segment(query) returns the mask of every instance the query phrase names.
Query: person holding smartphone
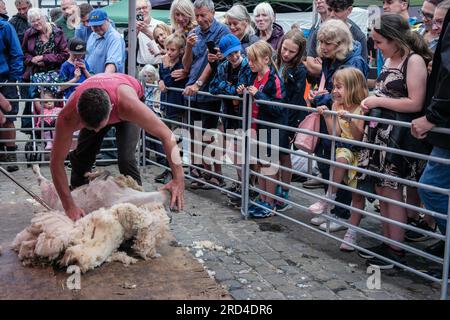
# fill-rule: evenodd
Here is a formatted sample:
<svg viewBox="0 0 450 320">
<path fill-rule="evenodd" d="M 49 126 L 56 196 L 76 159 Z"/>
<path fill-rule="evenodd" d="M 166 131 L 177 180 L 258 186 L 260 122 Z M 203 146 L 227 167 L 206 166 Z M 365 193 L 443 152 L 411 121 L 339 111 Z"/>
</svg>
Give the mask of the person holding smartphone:
<svg viewBox="0 0 450 320">
<path fill-rule="evenodd" d="M 149 0 L 136 0 L 136 23 L 137 41 L 136 52 L 137 74 L 146 64 L 150 64 L 156 67 L 161 61 L 161 57 L 150 52 L 148 47 L 156 47 L 153 37 L 153 32 L 157 25 L 165 23 L 161 21 L 151 17 L 151 4 Z M 128 45 L 128 33 L 127 30 L 124 34 L 126 45 Z"/>
</svg>

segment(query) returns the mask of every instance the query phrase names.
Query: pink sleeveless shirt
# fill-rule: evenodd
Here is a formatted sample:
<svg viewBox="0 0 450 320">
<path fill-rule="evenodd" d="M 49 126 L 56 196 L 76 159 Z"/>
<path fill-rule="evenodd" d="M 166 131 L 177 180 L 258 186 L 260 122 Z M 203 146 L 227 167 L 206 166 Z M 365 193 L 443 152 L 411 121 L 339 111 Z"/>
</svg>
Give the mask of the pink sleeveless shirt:
<svg viewBox="0 0 450 320">
<path fill-rule="evenodd" d="M 119 117 L 117 107 L 118 99 L 117 94 L 117 90 L 120 85 L 124 84 L 129 86 L 135 90 L 140 100 L 144 96 L 144 91 L 142 86 L 139 81 L 129 75 L 117 73 L 104 73 L 100 74 L 97 74 L 85 80 L 82 84 L 78 86 L 73 94 L 73 99 L 75 99 L 75 110 L 77 110 L 76 106 L 79 98 L 83 91 L 90 88 L 97 88 L 104 89 L 107 93 L 110 99 L 112 106 L 112 108 L 109 119 L 108 124 L 114 124 L 122 121 Z M 91 107 L 95 108 L 95 104 Z"/>
</svg>

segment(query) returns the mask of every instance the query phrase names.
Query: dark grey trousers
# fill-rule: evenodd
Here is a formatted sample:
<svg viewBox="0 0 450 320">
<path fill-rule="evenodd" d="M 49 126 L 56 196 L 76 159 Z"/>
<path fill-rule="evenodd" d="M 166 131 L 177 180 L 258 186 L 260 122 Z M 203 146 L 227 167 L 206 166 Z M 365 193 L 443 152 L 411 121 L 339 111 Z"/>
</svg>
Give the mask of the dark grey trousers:
<svg viewBox="0 0 450 320">
<path fill-rule="evenodd" d="M 90 171 L 96 159 L 96 155 L 99 153 L 103 139 L 108 131 L 113 125 L 116 129 L 116 140 L 118 152 L 118 164 L 120 173 L 124 175 L 128 175 L 137 181 L 140 186 L 142 184 L 140 174 L 137 165 L 135 154 L 136 148 L 139 138 L 140 129 L 137 125 L 127 122 L 121 122 L 107 126 L 98 132 L 88 130 L 84 128 L 80 131 L 77 148 L 68 155 L 72 166 L 71 181 L 71 187 L 75 188 L 89 182 L 84 176 L 86 172 Z"/>
</svg>

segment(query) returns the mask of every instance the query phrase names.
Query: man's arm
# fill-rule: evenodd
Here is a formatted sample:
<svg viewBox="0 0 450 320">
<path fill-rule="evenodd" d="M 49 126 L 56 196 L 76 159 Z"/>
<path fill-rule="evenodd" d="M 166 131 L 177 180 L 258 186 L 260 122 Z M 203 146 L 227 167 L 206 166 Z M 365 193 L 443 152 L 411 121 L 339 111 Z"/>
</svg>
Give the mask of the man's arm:
<svg viewBox="0 0 450 320">
<path fill-rule="evenodd" d="M 118 89 L 118 107 L 119 117 L 124 120 L 132 122 L 137 124 L 147 132 L 161 141 L 170 167 L 172 170 L 173 180 L 163 188 L 171 192 L 171 200 L 170 207 L 173 208 L 176 202 L 179 211 L 184 207 L 184 174 L 179 149 L 176 143 L 175 137 L 169 128 L 139 99 L 135 91 L 130 86 L 122 85 Z"/>
<path fill-rule="evenodd" d="M 124 55 L 125 47 L 125 43 L 123 39 L 122 39 L 120 35 L 112 35 L 109 43 L 106 49 L 107 51 L 106 59 L 105 64 L 105 73 L 124 72 L 120 70 L 123 66 L 125 59 Z"/>
<path fill-rule="evenodd" d="M 67 177 L 64 167 L 64 162 L 71 146 L 73 133 L 80 127 L 79 119 L 74 113 L 74 106 L 75 102 L 73 98 L 71 98 L 58 116 L 56 123 L 56 131 L 51 155 L 50 168 L 54 185 L 67 215 L 74 221 L 78 219 L 84 215 L 83 210 L 77 207 L 71 195 Z"/>
</svg>

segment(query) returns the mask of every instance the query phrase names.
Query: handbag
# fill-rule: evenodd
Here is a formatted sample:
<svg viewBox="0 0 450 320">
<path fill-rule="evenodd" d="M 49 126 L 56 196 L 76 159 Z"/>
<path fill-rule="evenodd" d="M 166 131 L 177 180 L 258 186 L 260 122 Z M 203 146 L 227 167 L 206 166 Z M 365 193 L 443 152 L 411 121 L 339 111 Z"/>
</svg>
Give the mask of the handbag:
<svg viewBox="0 0 450 320">
<path fill-rule="evenodd" d="M 314 153 L 318 143 L 319 137 L 304 133 L 297 132 L 294 142 L 295 147 L 299 149 L 308 153 Z M 320 114 L 315 112 L 310 114 L 299 124 L 298 128 L 314 132 L 320 132 Z"/>
</svg>

